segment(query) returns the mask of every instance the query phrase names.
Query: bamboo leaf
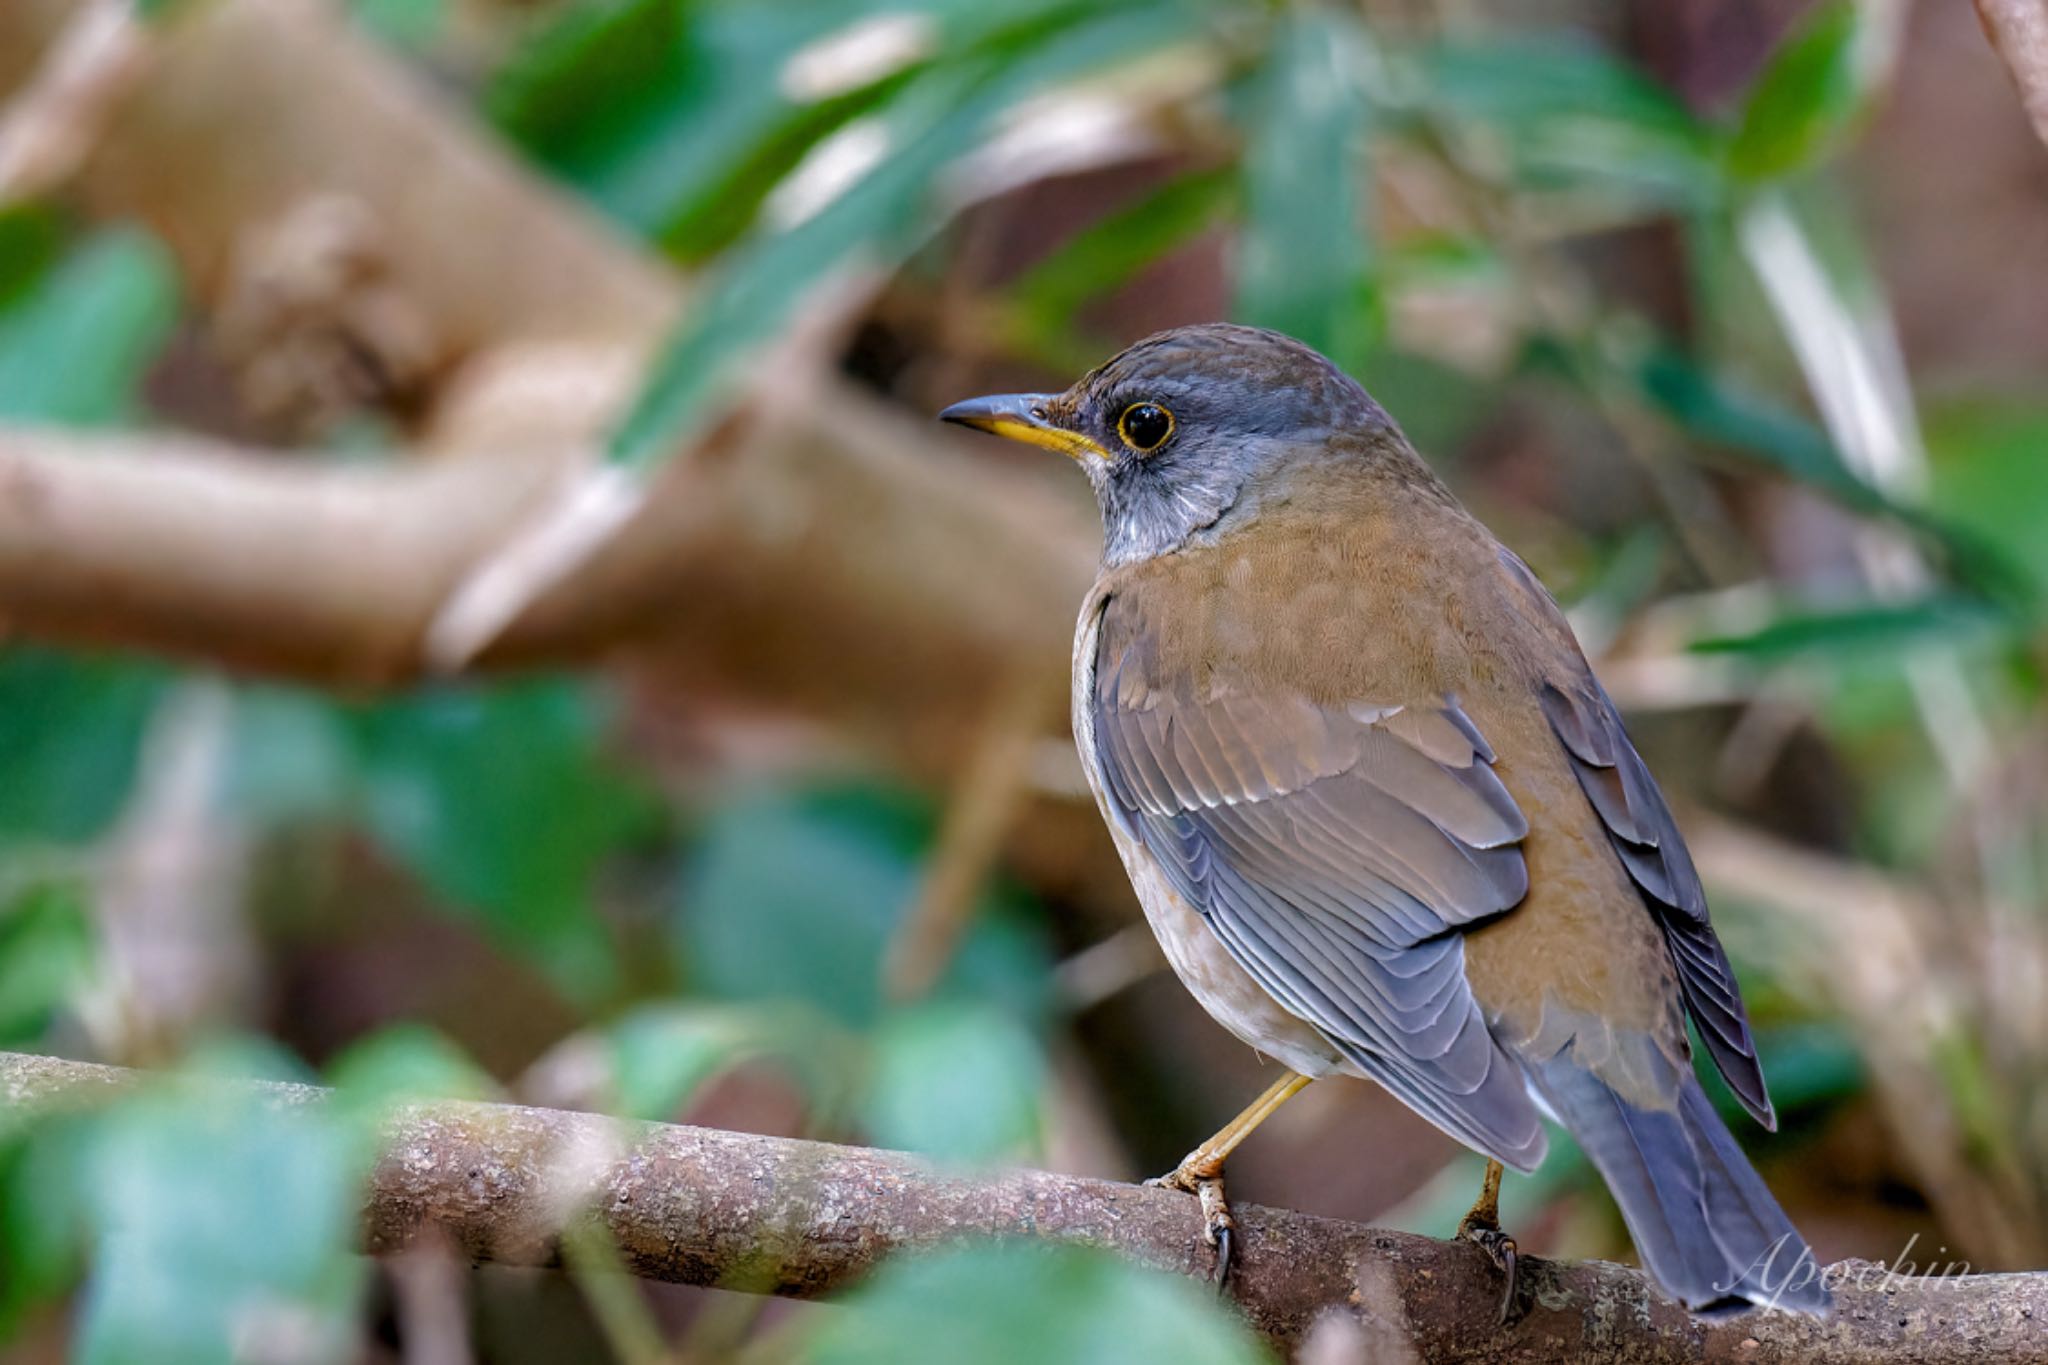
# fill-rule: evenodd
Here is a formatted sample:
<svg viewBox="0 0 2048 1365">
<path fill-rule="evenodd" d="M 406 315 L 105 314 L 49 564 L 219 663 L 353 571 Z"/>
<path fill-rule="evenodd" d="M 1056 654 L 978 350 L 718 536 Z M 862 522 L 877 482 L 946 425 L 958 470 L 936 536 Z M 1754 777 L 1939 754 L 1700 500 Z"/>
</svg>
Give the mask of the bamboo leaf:
<svg viewBox="0 0 2048 1365">
<path fill-rule="evenodd" d="M 976 143 L 995 114 L 1043 86 L 1153 47 L 1176 34 L 1181 7 L 1169 4 L 1064 13 L 1033 20 L 1011 45 L 993 41 L 983 55 L 945 64 L 908 84 L 863 130 L 867 168 L 846 190 L 787 229 L 747 241 L 726 259 L 664 351 L 610 448 L 614 461 L 640 468 L 666 458 L 746 369 L 762 345 L 783 327 L 797 306 L 822 280 L 856 260 L 880 267 L 898 263 L 928 232 L 927 199 L 938 174 Z"/>
<path fill-rule="evenodd" d="M 1516 183 L 1530 191 L 1603 190 L 1639 198 L 1652 207 L 1713 204 L 1722 192 L 1717 138 L 1669 90 L 1591 42 L 1556 38 L 1517 37 L 1446 41 L 1427 48 L 1414 57 L 1422 108 L 1453 119 L 1482 123 L 1506 150 Z"/>
<path fill-rule="evenodd" d="M 1110 293 L 1141 269 L 1181 246 L 1224 216 L 1237 189 L 1237 175 L 1231 170 L 1213 170 L 1176 178 L 1082 231 L 1028 270 L 1010 289 L 1026 344 L 1056 348 L 1069 345 L 1075 316 L 1085 305 Z"/>
<path fill-rule="evenodd" d="M 1236 314 L 1242 320 L 1291 334 L 1354 369 L 1373 340 L 1370 270 L 1373 266 L 1365 206 L 1366 182 L 1363 161 L 1367 148 L 1370 107 L 1361 87 L 1361 75 L 1374 57 L 1368 38 L 1354 21 L 1330 11 L 1304 8 L 1284 19 L 1252 88 L 1243 165 L 1245 216 L 1237 255 Z"/>
<path fill-rule="evenodd" d="M 1828 0 L 1806 15 L 1764 68 L 1747 99 L 1727 153 L 1728 171 L 1738 180 L 1752 183 L 1781 178 L 1818 160 L 1866 105 L 1871 74 L 1865 37 L 1857 6 L 1850 0 Z"/>
<path fill-rule="evenodd" d="M 1788 608 L 1757 629 L 1738 635 L 1708 636 L 1693 641 L 1689 647 L 1695 652 L 1739 655 L 1768 662 L 1809 654 L 1893 658 L 1908 650 L 1933 643 L 1954 644 L 1995 636 L 2014 623 L 1983 599 L 1945 594 L 1899 603 L 1871 602 L 1817 609 Z"/>
</svg>

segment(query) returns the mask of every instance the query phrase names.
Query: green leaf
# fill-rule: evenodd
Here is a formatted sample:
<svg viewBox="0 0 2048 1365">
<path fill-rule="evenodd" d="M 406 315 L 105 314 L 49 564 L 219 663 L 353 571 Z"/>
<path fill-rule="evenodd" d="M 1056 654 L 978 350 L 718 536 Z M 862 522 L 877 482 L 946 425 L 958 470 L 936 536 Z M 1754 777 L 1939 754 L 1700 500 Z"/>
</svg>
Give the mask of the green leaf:
<svg viewBox="0 0 2048 1365">
<path fill-rule="evenodd" d="M 887 102 L 922 68 L 921 64 L 843 95 L 779 109 L 776 117 L 764 119 L 755 139 L 742 154 L 710 176 L 701 177 L 674 205 L 658 235 L 666 252 L 687 263 L 701 262 L 730 246 L 752 227 L 771 192 L 829 135 Z"/>
<path fill-rule="evenodd" d="M 1315 7 L 1292 11 L 1282 23 L 1252 90 L 1243 163 L 1245 214 L 1238 251 L 1235 314 L 1244 321 L 1287 332 L 1348 367 L 1356 367 L 1373 341 L 1370 243 L 1364 199 L 1368 181 L 1363 170 L 1370 108 L 1359 81 L 1373 57 L 1368 37 L 1351 18 Z"/>
<path fill-rule="evenodd" d="M 1559 1200 L 1599 1183 L 1599 1176 L 1569 1133 L 1556 1123 L 1546 1123 L 1550 1153 L 1536 1173 L 1504 1181 L 1500 1194 L 1503 1225 L 1513 1227 L 1526 1226 L 1549 1215 Z M 1486 1163 L 1478 1154 L 1461 1151 L 1434 1176 L 1392 1208 L 1374 1216 L 1374 1225 L 1435 1237 L 1443 1237 L 1447 1229 L 1454 1229 L 1471 1206 L 1482 1181 Z"/>
<path fill-rule="evenodd" d="M 1826 1020 L 1812 1023 L 1761 1028 L 1756 1032 L 1760 1059 L 1769 1078 L 1772 1097 L 1780 1112 L 1787 1115 L 1815 1106 L 1855 1101 L 1870 1083 L 1864 1056 L 1846 1021 Z M 1741 1111 L 1739 1103 L 1724 1087 L 1714 1097 L 1718 1106 L 1726 1099 L 1726 1116 L 1733 1122 Z"/>
<path fill-rule="evenodd" d="M 382 39 L 403 49 L 422 49 L 431 45 L 440 35 L 446 23 L 446 0 L 352 0 L 353 13 L 359 22 Z"/>
<path fill-rule="evenodd" d="M 964 148 L 970 78 L 966 75 L 915 84 L 885 117 L 881 130 L 889 151 L 856 186 L 792 229 L 757 241 L 733 255 L 698 298 L 680 332 L 666 346 L 640 396 L 612 442 L 612 457 L 635 467 L 653 464 L 667 458 L 715 400 L 754 359 L 761 346 L 781 329 L 799 302 L 830 272 L 858 254 L 878 265 L 905 250 L 924 193 L 936 172 Z"/>
<path fill-rule="evenodd" d="M 84 425 L 112 424 L 132 417 L 138 407 L 141 382 L 148 367 L 169 335 L 178 314 L 177 278 L 167 253 L 155 239 L 133 228 L 102 232 L 26 288 L 19 289 L 0 315 L 0 419 Z"/>
<path fill-rule="evenodd" d="M 1963 1159 L 1982 1167 L 2005 1168 L 2021 1155 L 2009 1149 L 2017 1120 L 2011 1093 L 1999 1079 L 1999 1069 L 1982 1036 L 1956 1023 L 1934 1026 L 1928 1047 L 1933 1069 L 1940 1078 L 1961 1133 L 1956 1144 Z"/>
<path fill-rule="evenodd" d="M 850 0 L 821 0 L 795 5 L 681 3 L 677 0 L 614 0 L 572 8 L 562 20 L 541 30 L 496 84 L 488 104 L 507 134 L 626 223 L 686 261 L 706 260 L 751 228 L 768 193 L 824 139 L 856 118 L 882 110 L 918 78 L 1007 64 L 1047 35 L 1101 10 L 1070 0 L 1018 0 L 995 6 L 952 0 L 922 0 L 891 11 Z M 791 80 L 794 60 L 862 25 L 891 22 L 910 29 L 898 58 L 841 88 L 808 92 Z"/>
<path fill-rule="evenodd" d="M 1423 85 L 1420 104 L 1440 112 L 1506 125 L 1557 119 L 1594 118 L 1668 129 L 1700 131 L 1682 103 L 1665 87 L 1593 41 L 1572 33 L 1498 33 L 1479 39 L 1460 37 L 1435 42 L 1411 56 Z"/>
<path fill-rule="evenodd" d="M 231 766 L 227 786 L 229 801 L 238 816 L 257 829 L 274 829 L 297 821 L 346 817 L 358 777 L 348 724 L 332 702 L 315 695 L 275 687 L 247 686 L 237 690 Z"/>
<path fill-rule="evenodd" d="M 1932 506 L 1955 523 L 1971 530 L 2004 553 L 2029 576 L 2038 594 L 2048 595 L 2048 485 L 2048 407 L 2016 403 L 1973 402 L 1947 405 L 1929 414 L 1926 437 L 1932 461 Z"/>
<path fill-rule="evenodd" d="M 613 1068 L 614 1099 L 607 1109 L 621 1116 L 651 1120 L 671 1119 L 706 1082 L 762 1049 L 762 1015 L 739 1007 L 680 1005 L 644 1008 L 629 1015 L 615 1026 L 607 1039 Z"/>
<path fill-rule="evenodd" d="M 164 686 L 164 673 L 153 667 L 82 658 L 29 647 L 0 651 L 0 795 L 0 835 L 80 844 L 99 835 L 119 811 L 134 776 L 144 730 Z"/>
<path fill-rule="evenodd" d="M 596 110 L 631 98 L 637 88 L 667 79 L 678 67 L 685 31 L 685 5 L 679 0 L 580 0 L 563 6 L 535 28 L 497 75 L 485 96 L 486 109 L 504 133 L 542 155 L 574 142 L 580 122 Z"/>
<path fill-rule="evenodd" d="M 1692 436 L 1756 458 L 1858 511 L 1888 516 L 1915 531 L 1941 555 L 1953 577 L 1988 600 L 2018 614 L 2038 610 L 2048 586 L 2027 576 L 2025 550 L 1991 528 L 1971 524 L 1971 520 L 1900 503 L 1850 471 L 1825 433 L 1817 426 L 1765 396 L 1719 378 L 1673 347 L 1652 348 L 1631 378 L 1646 396 Z M 2023 537 L 2028 549 L 2038 541 Z"/>
<path fill-rule="evenodd" d="M 225 1360 L 283 1357 L 306 1361 L 343 1361 L 354 1356 L 354 1310 L 368 1272 L 353 1250 L 360 1207 L 355 1144 L 345 1129 L 320 1109 L 273 1106 L 231 1087 L 195 1082 L 134 1097 L 105 1117 L 92 1143 L 86 1191 L 96 1232 L 93 1269 L 81 1310 L 76 1357 L 88 1365 L 211 1365 Z"/>
<path fill-rule="evenodd" d="M 1104 297 L 1131 278 L 1141 268 L 1161 258 L 1222 218 L 1236 195 L 1238 176 L 1231 170 L 1213 170 L 1176 178 L 1084 229 L 1032 267 L 1011 286 L 1022 344 L 1058 350 L 1082 346 L 1073 336 L 1074 319 L 1086 304 Z"/>
<path fill-rule="evenodd" d="M 1411 65 L 1421 89 L 1420 109 L 1443 119 L 1483 124 L 1506 150 L 1518 186 L 1529 191 L 1597 191 L 1642 199 L 1649 208 L 1715 203 L 1722 185 L 1715 136 L 1666 88 L 1591 42 L 1563 37 L 1514 36 L 1442 41 L 1415 54 Z"/>
<path fill-rule="evenodd" d="M 1417 448 L 1439 466 L 1444 456 L 1462 450 L 1471 434 L 1489 420 L 1503 399 L 1504 386 L 1484 381 L 1441 362 L 1388 345 L 1380 347 L 1355 368 L 1355 375 L 1387 411 L 1399 413 L 1401 426 Z"/>
<path fill-rule="evenodd" d="M 58 215 L 44 204 L 30 201 L 0 207 L 0 315 L 60 260 L 64 246 L 63 224 Z"/>
<path fill-rule="evenodd" d="M 1040 1144 L 1047 1063 L 1034 1037 L 1009 1014 L 977 1002 L 935 1002 L 894 1013 L 883 1022 L 875 1037 L 876 1058 L 864 1106 L 866 1132 L 875 1145 L 923 1153 L 948 1161 L 986 1163 L 1001 1159 L 1024 1160 L 1035 1155 Z"/>
<path fill-rule="evenodd" d="M 805 1365 L 1031 1365 L 1255 1365 L 1272 1360 L 1241 1320 L 1193 1281 L 1144 1268 L 1095 1249 L 984 1243 L 887 1265 L 844 1300 L 844 1311 L 823 1319 L 796 1356 Z"/>
<path fill-rule="evenodd" d="M 745 54 L 721 47 L 719 30 L 690 25 L 683 0 L 585 0 L 539 28 L 493 84 L 485 106 L 502 131 L 613 214 L 649 234 L 658 229 L 668 208 L 674 178 L 690 179 L 705 149 L 678 145 L 668 126 L 674 122 L 708 121 L 759 84 L 758 77 L 739 91 L 727 90 L 721 73 L 745 74 Z"/>
<path fill-rule="evenodd" d="M 993 115 L 1045 85 L 1167 41 L 1183 17 L 1177 6 L 1152 5 L 1038 15 L 1013 38 L 1001 33 L 977 51 L 937 65 L 906 85 L 874 115 L 879 158 L 851 187 L 788 229 L 749 241 L 727 256 L 663 351 L 611 446 L 612 459 L 641 468 L 665 460 L 715 407 L 807 296 L 829 275 L 855 261 L 878 267 L 899 263 L 931 226 L 924 203 L 937 175 L 978 140 Z"/>
<path fill-rule="evenodd" d="M 196 4 L 198 0 L 132 0 L 137 16 L 147 23 L 159 26 L 166 25 L 184 12 L 188 6 Z"/>
<path fill-rule="evenodd" d="M 73 1285 L 85 1266 L 89 1237 L 86 1204 L 92 1131 L 90 1117 L 38 1115 L 25 1121 L 18 1115 L 0 1128 L 0 1343 L 12 1340 L 14 1327 L 29 1310 L 54 1300 Z"/>
<path fill-rule="evenodd" d="M 527 954 L 563 988 L 583 1000 L 599 998 L 615 986 L 618 967 L 602 922 L 592 909 L 593 881 L 601 865 L 624 845 L 652 831 L 658 811 L 650 793 L 601 753 L 602 717 L 588 690 L 567 683 L 533 682 L 499 688 L 434 690 L 361 714 L 356 721 L 367 824 L 382 844 L 456 906 L 472 910 L 504 940 Z"/>
<path fill-rule="evenodd" d="M 804 794 L 758 793 L 735 800 L 712 813 L 683 883 L 679 939 L 688 978 L 703 992 L 720 999 L 804 1001 L 857 1028 L 881 1018 L 880 975 L 884 952 L 897 922 L 919 890 L 918 853 L 928 845 L 933 824 L 926 811 L 881 789 L 850 787 Z M 964 996 L 1000 1003 L 1022 1017 L 1037 1017 L 1044 1008 L 1049 959 L 1040 938 L 1023 923 L 1014 901 L 985 897 L 938 993 L 943 997 Z"/>
<path fill-rule="evenodd" d="M 75 998 L 88 981 L 95 964 L 96 939 L 80 886 L 68 884 L 44 884 L 31 887 L 0 908 L 0 1046 L 17 1045 L 40 1038 L 57 1012 Z"/>
<path fill-rule="evenodd" d="M 628 1117 L 654 1120 L 673 1119 L 705 1084 L 733 1068 L 756 1061 L 773 1061 L 802 1085 L 814 1113 L 841 1111 L 859 1060 L 856 1042 L 832 1020 L 804 1007 L 710 1004 L 688 1002 L 647 1006 L 629 1013 L 605 1034 L 612 1084 L 606 1111 Z"/>
<path fill-rule="evenodd" d="M 1798 481 L 1817 488 L 1861 511 L 1887 511 L 1892 506 L 1882 493 L 1850 470 L 1824 432 L 1817 426 L 1765 396 L 1722 380 L 1673 346 L 1651 349 L 1635 377 L 1643 392 L 1681 426 L 1698 438 L 1757 456 Z"/>
<path fill-rule="evenodd" d="M 1870 603 L 1816 610 L 1786 609 L 1763 626 L 1743 634 L 1704 637 L 1690 642 L 1692 651 L 1740 655 L 1767 662 L 1808 654 L 1849 659 L 1896 659 L 1902 652 L 1930 644 L 1952 644 L 1996 635 L 2013 624 L 2009 616 L 1980 599 L 1949 594 L 1900 603 Z"/>
<path fill-rule="evenodd" d="M 352 1043 L 326 1067 L 326 1081 L 337 1091 L 337 1103 L 355 1114 L 373 1114 L 397 1104 L 438 1099 L 487 1100 L 497 1098 L 500 1090 L 476 1062 L 446 1036 L 427 1026 L 407 1023 L 390 1026 Z"/>
<path fill-rule="evenodd" d="M 1754 84 L 1727 152 L 1728 171 L 1738 180 L 1751 183 L 1773 180 L 1810 165 L 1835 143 L 1842 131 L 1866 107 L 1870 74 L 1863 27 L 1854 0 L 1827 0 L 1807 13 L 1772 57 Z"/>
</svg>

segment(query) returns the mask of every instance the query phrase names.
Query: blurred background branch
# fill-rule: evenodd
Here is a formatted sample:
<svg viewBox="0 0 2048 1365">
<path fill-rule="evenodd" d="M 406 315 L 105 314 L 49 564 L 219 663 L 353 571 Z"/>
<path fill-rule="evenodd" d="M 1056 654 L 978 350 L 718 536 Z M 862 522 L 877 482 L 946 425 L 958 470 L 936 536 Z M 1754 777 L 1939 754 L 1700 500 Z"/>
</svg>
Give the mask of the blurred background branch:
<svg viewBox="0 0 2048 1365">
<path fill-rule="evenodd" d="M 1150 328 L 1226 315 L 1297 332 L 1361 376 L 1468 501 L 1554 585 L 1687 825 L 1756 1016 L 1786 1131 L 1762 1148 L 1771 1181 L 1824 1253 L 2007 1269 L 2048 1264 L 2048 691 L 2044 629 L 2048 328 L 2027 281 L 2048 272 L 2038 6 L 1763 0 L 1272 6 L 1235 0 L 700 0 L 8 0 L 0 31 L 0 1045 L 193 1071 L 329 1079 L 349 1104 L 470 1095 L 1122 1177 L 1166 1166 L 1263 1079 L 1170 985 L 1087 800 L 1060 716 L 1072 617 L 1096 550 L 1089 500 L 1070 475 L 934 429 L 928 414 L 964 392 L 1053 387 Z M 1092 1262 L 907 1264 L 836 1329 L 794 1307 L 607 1278 L 627 1246 L 581 1243 L 565 1279 L 416 1258 L 374 1273 L 346 1254 L 363 1153 L 347 1123 L 280 1138 L 166 1103 L 0 1132 L 0 1340 L 24 1359 L 365 1361 L 1069 1359 L 1097 1329 L 1133 1359 L 1248 1361 L 1259 1351 L 1209 1305 Z M 1435 1134 L 1363 1086 L 1314 1088 L 1241 1155 L 1241 1194 L 1439 1233 L 1455 1224 L 1476 1173 Z M 1627 1244 L 1585 1164 L 1563 1147 L 1541 1175 L 1509 1186 L 1508 1220 L 1529 1251 L 1613 1256 Z M 1382 1265 L 1363 1302 L 1428 1292 L 1420 1273 Z"/>
<path fill-rule="evenodd" d="M 1977 0 L 1977 11 L 1986 33 L 2004 60 L 2035 129 L 2044 143 L 2048 143 L 2048 10 L 2035 0 Z"/>
</svg>

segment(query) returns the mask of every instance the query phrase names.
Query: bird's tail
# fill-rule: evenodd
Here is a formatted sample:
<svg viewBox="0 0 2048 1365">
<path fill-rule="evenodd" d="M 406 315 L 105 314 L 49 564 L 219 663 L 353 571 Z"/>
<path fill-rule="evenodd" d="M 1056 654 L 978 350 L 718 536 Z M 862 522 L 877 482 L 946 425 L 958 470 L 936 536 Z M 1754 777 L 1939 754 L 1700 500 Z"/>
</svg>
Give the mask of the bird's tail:
<svg viewBox="0 0 2048 1365">
<path fill-rule="evenodd" d="M 1573 1059 L 1569 1050 L 1529 1070 L 1532 1087 L 1587 1153 L 1617 1201 L 1644 1267 L 1665 1291 L 1702 1315 L 1740 1311 L 1754 1304 L 1825 1315 L 1831 1303 L 1819 1263 L 1749 1163 L 1692 1073 L 1679 1076 L 1677 1104 L 1671 1109 L 1639 1108 Z"/>
</svg>

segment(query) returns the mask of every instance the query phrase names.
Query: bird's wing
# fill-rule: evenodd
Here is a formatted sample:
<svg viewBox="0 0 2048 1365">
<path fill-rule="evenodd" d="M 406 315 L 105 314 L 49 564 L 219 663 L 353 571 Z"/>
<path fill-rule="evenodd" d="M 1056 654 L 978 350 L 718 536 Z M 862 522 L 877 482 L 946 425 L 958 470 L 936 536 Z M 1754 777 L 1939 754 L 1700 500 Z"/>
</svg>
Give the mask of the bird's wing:
<svg viewBox="0 0 2048 1365">
<path fill-rule="evenodd" d="M 1175 891 L 1197 910 L 1240 965 L 1285 1007 L 1317 1028 L 1362 1070 L 1454 1137 L 1524 1171 L 1541 1161 L 1546 1139 L 1518 1066 L 1495 1042 L 1465 979 L 1463 931 L 1513 908 L 1529 886 L 1520 847 L 1528 823 L 1493 770 L 1494 752 L 1451 696 L 1413 704 L 1318 705 L 1303 696 L 1232 691 L 1216 679 L 1156 678 L 1139 632 L 1106 618 L 1097 643 L 1091 720 L 1111 818 L 1150 853 Z M 1112 619 L 1121 607 L 1113 596 L 1103 610 Z"/>
<path fill-rule="evenodd" d="M 1670 809 L 1626 733 L 1614 705 L 1589 670 L 1564 685 L 1545 683 L 1541 696 L 1543 711 L 1568 753 L 1578 782 L 1602 821 L 1612 845 L 1658 922 L 1675 965 L 1686 1006 L 1700 1037 L 1732 1091 L 1757 1121 L 1774 1130 L 1775 1118 L 1733 969 L 1710 924 L 1704 891 Z"/>
<path fill-rule="evenodd" d="M 1704 890 L 1668 805 L 1625 731 L 1619 713 L 1578 650 L 1567 622 L 1547 591 L 1520 557 L 1501 547 L 1497 557 L 1527 611 L 1545 623 L 1552 638 L 1562 644 L 1539 696 L 1544 714 L 1569 757 L 1575 777 L 1601 821 L 1612 845 L 1658 924 L 1676 970 L 1687 1011 L 1716 1066 L 1745 1109 L 1767 1128 L 1776 1129 L 1775 1117 L 1733 969 L 1710 923 Z"/>
</svg>

